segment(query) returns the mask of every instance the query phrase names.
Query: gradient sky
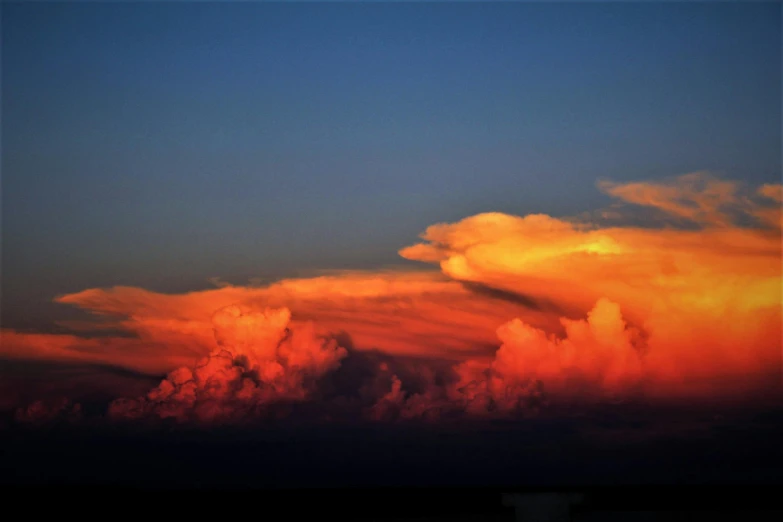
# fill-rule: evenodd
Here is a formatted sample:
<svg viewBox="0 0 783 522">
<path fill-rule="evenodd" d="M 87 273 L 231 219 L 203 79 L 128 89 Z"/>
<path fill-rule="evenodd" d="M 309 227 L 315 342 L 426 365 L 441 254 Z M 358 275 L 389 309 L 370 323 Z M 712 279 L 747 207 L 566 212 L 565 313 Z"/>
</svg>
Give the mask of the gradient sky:
<svg viewBox="0 0 783 522">
<path fill-rule="evenodd" d="M 709 170 L 756 183 L 779 181 L 781 172 L 781 8 L 779 4 L 356 4 L 80 3 L 2 3 L 2 326 L 29 329 L 66 313 L 65 306 L 47 303 L 56 295 L 98 286 L 133 285 L 164 292 L 208 288 L 211 276 L 238 283 L 257 276 L 270 278 L 329 268 L 363 268 L 405 263 L 396 253 L 432 223 L 457 220 L 479 212 L 575 214 L 604 205 L 609 199 L 594 188 L 597 178 L 627 181 Z"/>
</svg>

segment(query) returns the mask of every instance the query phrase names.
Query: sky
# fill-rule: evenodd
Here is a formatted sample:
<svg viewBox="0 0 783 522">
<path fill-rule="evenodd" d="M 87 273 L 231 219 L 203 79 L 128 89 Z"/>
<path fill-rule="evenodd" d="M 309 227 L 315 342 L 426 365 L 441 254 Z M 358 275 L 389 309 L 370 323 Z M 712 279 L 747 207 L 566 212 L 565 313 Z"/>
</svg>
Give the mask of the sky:
<svg viewBox="0 0 783 522">
<path fill-rule="evenodd" d="M 395 253 L 431 224 L 489 211 L 567 215 L 588 211 L 607 201 L 594 187 L 597 178 L 632 180 L 710 170 L 757 182 L 772 182 L 780 177 L 780 13 L 777 4 L 592 5 L 516 3 L 487 4 L 182 4 L 4 3 L 2 46 L 3 324 L 38 329 L 62 311 L 47 304 L 56 295 L 96 286 L 137 285 L 165 292 L 206 288 L 213 277 L 240 284 L 254 277 L 270 279 L 324 269 L 366 268 L 404 263 Z"/>
<path fill-rule="evenodd" d="M 2 298 L 0 362 L 0 427 L 45 424 L 257 426 L 284 418 L 297 422 L 448 423 L 544 418 L 539 438 L 555 428 L 599 439 L 603 449 L 614 441 L 715 435 L 716 406 L 780 412 L 781 320 L 781 5 L 772 3 L 603 3 L 597 4 L 479 3 L 2 3 Z M 649 411 L 650 407 L 697 409 L 704 418 L 678 414 L 674 428 Z M 619 433 L 606 433 L 605 408 L 619 418 L 628 415 Z"/>
</svg>

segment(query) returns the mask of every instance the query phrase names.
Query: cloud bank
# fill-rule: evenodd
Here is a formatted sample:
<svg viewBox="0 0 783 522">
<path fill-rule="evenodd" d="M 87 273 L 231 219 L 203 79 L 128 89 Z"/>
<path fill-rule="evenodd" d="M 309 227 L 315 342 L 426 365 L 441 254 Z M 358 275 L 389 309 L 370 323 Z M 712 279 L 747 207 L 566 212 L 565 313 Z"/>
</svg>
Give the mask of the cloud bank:
<svg viewBox="0 0 783 522">
<path fill-rule="evenodd" d="M 346 415 L 378 420 L 437 419 L 535 414 L 551 404 L 644 399 L 673 400 L 779 400 L 781 381 L 781 291 L 781 185 L 765 185 L 755 189 L 698 172 L 659 183 L 598 183 L 598 187 L 616 200 L 611 212 L 601 211 L 602 219 L 561 219 L 541 214 L 521 217 L 491 212 L 428 227 L 419 243 L 400 250 L 401 257 L 437 266 L 437 271 L 340 272 L 319 277 L 285 280 L 266 286 L 232 286 L 171 296 L 129 287 L 93 289 L 58 297 L 56 301 L 94 312 L 104 326 L 126 331 L 129 337 L 31 334 L 2 330 L 2 358 L 107 365 L 167 377 L 142 397 L 116 398 L 107 410 L 110 417 L 128 419 L 171 419 L 184 422 L 238 422 L 270 416 L 304 414 L 326 419 Z M 45 407 L 22 410 L 18 418 L 40 418 Z M 647 209 L 644 226 L 638 223 L 638 208 Z"/>
</svg>

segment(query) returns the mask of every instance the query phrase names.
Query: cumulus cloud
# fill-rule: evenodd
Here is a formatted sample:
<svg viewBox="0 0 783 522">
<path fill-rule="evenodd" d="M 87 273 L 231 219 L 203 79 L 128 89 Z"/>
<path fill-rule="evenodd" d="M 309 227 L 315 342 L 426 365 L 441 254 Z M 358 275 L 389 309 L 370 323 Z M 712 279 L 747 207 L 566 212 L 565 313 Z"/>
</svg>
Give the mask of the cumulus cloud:
<svg viewBox="0 0 783 522">
<path fill-rule="evenodd" d="M 83 416 L 81 404 L 74 404 L 70 399 L 63 397 L 53 400 L 37 400 L 27 406 L 17 408 L 14 415 L 15 419 L 18 423 L 37 425 L 50 424 L 56 422 L 78 422 Z"/>
<path fill-rule="evenodd" d="M 644 348 L 643 340 L 637 330 L 627 327 L 623 319 L 618 305 L 602 298 L 588 314 L 586 320 L 561 319 L 568 335 L 562 340 L 530 326 L 517 319 L 501 327 L 497 334 L 503 342 L 492 365 L 493 370 L 507 380 L 538 380 L 546 384 L 548 390 L 561 394 L 570 393 L 581 395 L 586 391 L 598 395 L 606 393 L 622 393 L 635 386 L 642 377 L 642 356 Z"/>
<path fill-rule="evenodd" d="M 500 326 L 496 333 L 501 345 L 491 362 L 471 360 L 452 366 L 431 361 L 366 356 L 339 346 L 337 339 L 318 337 L 311 323 L 291 329 L 290 312 L 286 309 L 249 310 L 233 305 L 220 310 L 212 318 L 218 347 L 195 365 L 177 368 L 144 397 L 119 399 L 110 404 L 109 415 L 121 419 L 157 418 L 201 422 L 240 422 L 282 412 L 277 405 L 320 400 L 326 412 L 341 405 L 351 413 L 376 421 L 418 420 L 433 421 L 461 416 L 500 417 L 534 414 L 552 398 L 560 401 L 588 396 L 597 399 L 627 392 L 640 382 L 643 345 L 637 331 L 625 325 L 617 305 L 602 299 L 583 321 L 561 319 L 567 335 L 563 340 L 516 319 Z M 353 362 L 364 367 L 364 375 L 354 379 L 338 376 L 341 364 Z M 326 376 L 341 378 L 352 390 L 332 391 L 322 382 Z M 350 402 L 351 391 L 356 391 L 356 401 Z"/>
<path fill-rule="evenodd" d="M 391 389 L 381 399 L 371 412 L 376 419 L 394 416 L 405 418 L 436 418 L 456 412 L 484 417 L 534 414 L 551 400 L 571 402 L 575 401 L 608 399 L 618 396 L 631 396 L 640 392 L 644 377 L 643 360 L 645 349 L 644 340 L 636 329 L 626 326 L 617 304 L 601 299 L 583 320 L 561 319 L 567 333 L 562 339 L 515 319 L 497 328 L 497 335 L 502 344 L 489 364 L 473 361 L 464 362 L 454 367 L 456 378 L 442 387 L 430 386 L 420 393 L 406 394 L 401 381 L 394 375 L 391 380 Z"/>
<path fill-rule="evenodd" d="M 262 312 L 251 311 L 234 305 L 218 310 L 213 317 L 214 330 L 218 347 L 193 367 L 181 367 L 169 373 L 166 379 L 144 397 L 136 399 L 119 399 L 111 404 L 109 411 L 111 416 L 136 418 L 150 415 L 181 420 L 211 421 L 240 419 L 260 412 L 267 404 L 284 401 L 305 401 L 314 389 L 318 379 L 338 366 L 347 351 L 337 345 L 335 340 L 318 338 L 310 325 L 294 331 L 289 330 L 290 311 L 286 309 L 267 309 Z"/>
<path fill-rule="evenodd" d="M 456 223 L 433 225 L 423 235 L 424 242 L 401 250 L 402 257 L 439 264 L 442 272 L 454 279 L 483 284 L 560 303 L 566 309 L 587 310 L 603 297 L 619 305 L 628 321 L 648 335 L 649 371 L 669 383 L 658 391 L 682 392 L 683 387 L 728 393 L 753 386 L 753 376 L 763 375 L 768 386 L 779 372 L 781 347 L 781 242 L 778 205 L 770 205 L 780 193 L 780 185 L 767 185 L 757 190 L 768 200 L 760 203 L 746 195 L 751 192 L 740 185 L 697 174 L 682 177 L 668 183 L 601 184 L 603 189 L 627 202 L 650 206 L 698 224 L 698 228 L 603 227 L 540 215 L 521 217 L 492 213 L 473 216 Z M 746 222 L 731 209 L 758 217 L 758 221 Z"/>
<path fill-rule="evenodd" d="M 435 420 L 453 417 L 533 414 L 548 404 L 565 401 L 599 401 L 642 396 L 660 398 L 705 397 L 719 400 L 768 394 L 780 388 L 782 291 L 780 217 L 781 185 L 751 187 L 698 173 L 659 182 L 599 183 L 600 188 L 619 202 L 607 213 L 617 224 L 641 206 L 672 219 L 623 226 L 537 214 L 522 216 L 486 213 L 428 227 L 419 243 L 400 250 L 402 257 L 439 266 L 439 271 L 340 272 L 247 287 L 228 285 L 173 296 L 135 288 L 92 289 L 59 297 L 57 301 L 87 309 L 130 337 L 86 338 L 74 335 L 27 334 L 4 330 L 0 357 L 105 364 L 169 375 L 143 398 L 115 400 L 110 409 L 112 416 L 169 418 L 207 422 L 257 417 L 308 405 L 329 418 L 349 413 L 377 420 Z"/>
</svg>

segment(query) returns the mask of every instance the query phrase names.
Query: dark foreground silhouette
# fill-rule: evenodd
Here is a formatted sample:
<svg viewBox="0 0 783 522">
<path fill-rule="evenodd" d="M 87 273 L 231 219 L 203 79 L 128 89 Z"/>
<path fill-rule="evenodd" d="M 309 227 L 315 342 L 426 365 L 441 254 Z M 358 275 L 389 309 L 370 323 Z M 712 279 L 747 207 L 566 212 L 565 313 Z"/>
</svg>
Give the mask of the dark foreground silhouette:
<svg viewBox="0 0 783 522">
<path fill-rule="evenodd" d="M 23 504 L 26 510 L 47 508 L 46 498 L 56 499 L 62 514 L 95 512 L 105 514 L 139 510 L 172 509 L 188 517 L 211 509 L 231 517 L 252 508 L 260 519 L 280 512 L 286 519 L 393 520 L 539 520 L 630 520 L 713 519 L 728 515 L 734 520 L 778 520 L 781 516 L 776 486 L 783 484 L 783 416 L 780 411 L 730 412 L 724 417 L 709 412 L 706 424 L 693 412 L 644 413 L 642 417 L 617 409 L 575 418 L 550 418 L 451 425 L 401 424 L 343 424 L 271 423 L 261 426 L 212 429 L 124 424 L 11 425 L 0 432 L 0 483 L 6 502 Z"/>
</svg>

